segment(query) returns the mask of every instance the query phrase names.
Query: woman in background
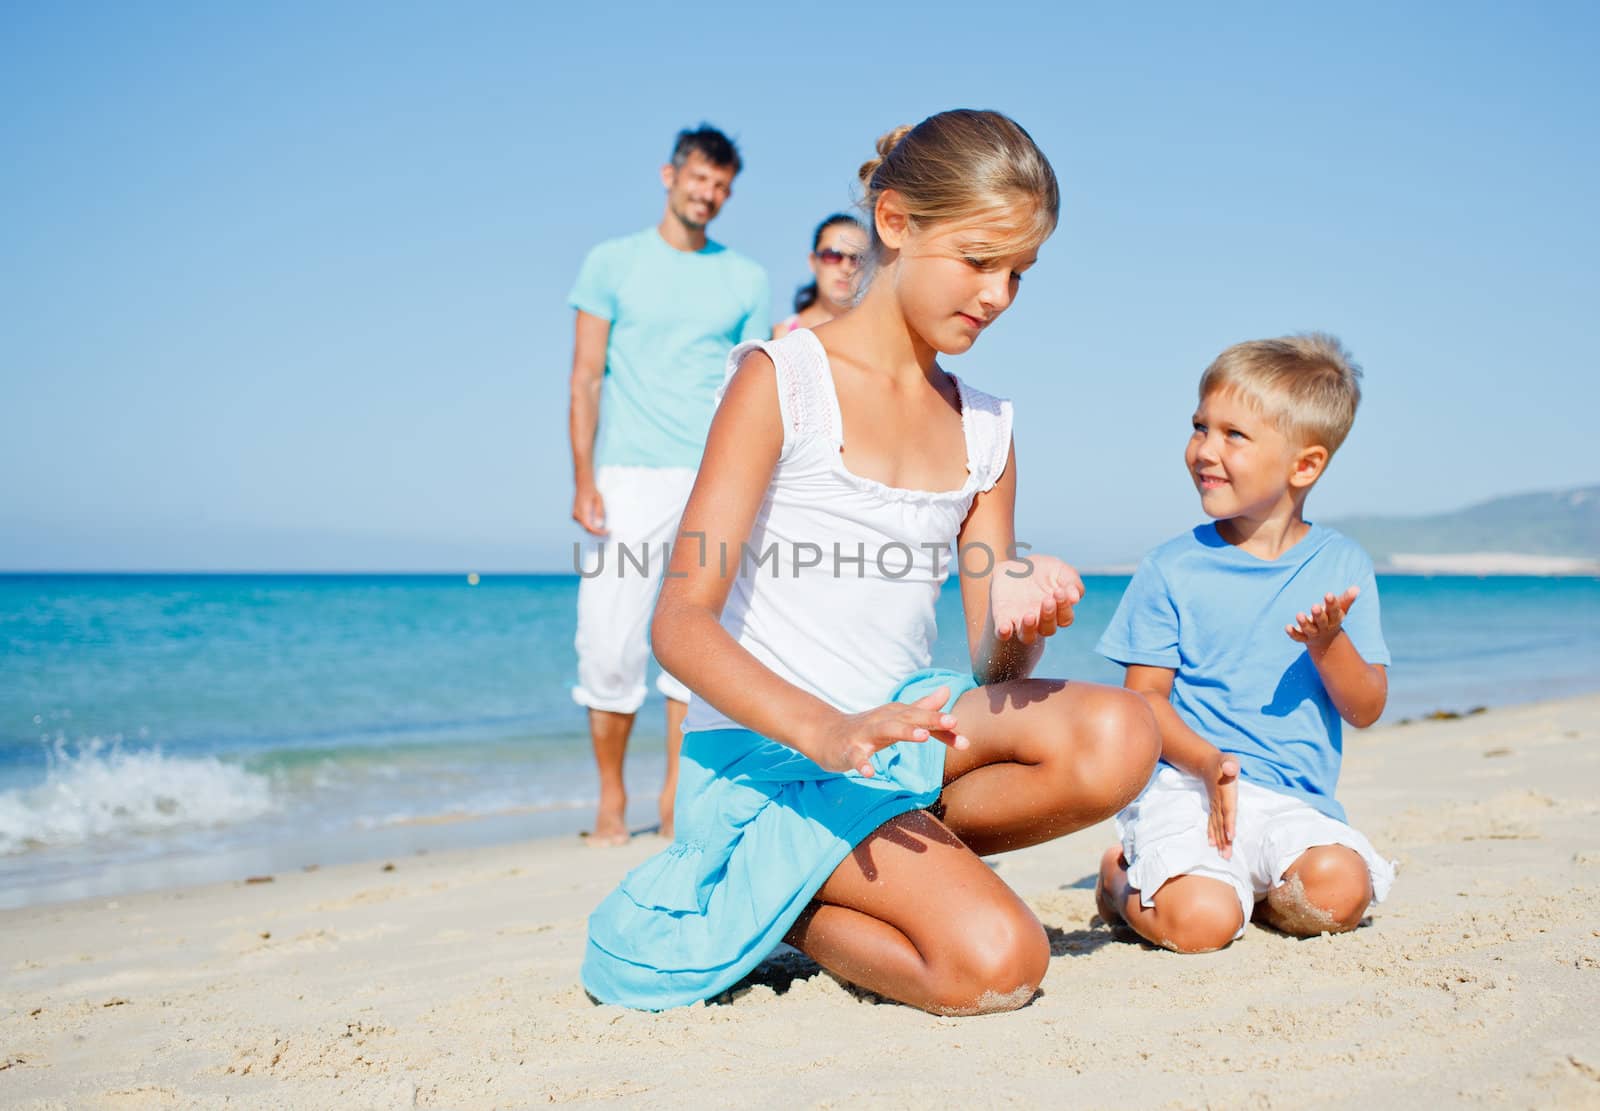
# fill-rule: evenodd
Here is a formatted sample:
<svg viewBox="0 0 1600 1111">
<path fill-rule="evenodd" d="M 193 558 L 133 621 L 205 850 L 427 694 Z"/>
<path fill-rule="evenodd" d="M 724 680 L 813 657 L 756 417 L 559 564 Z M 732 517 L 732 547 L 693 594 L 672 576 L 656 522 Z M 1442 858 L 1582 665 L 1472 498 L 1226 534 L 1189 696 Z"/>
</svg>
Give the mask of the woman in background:
<svg viewBox="0 0 1600 1111">
<path fill-rule="evenodd" d="M 794 301 L 795 313 L 774 327 L 773 338 L 779 338 L 798 328 L 812 328 L 842 315 L 854 304 L 868 242 L 866 233 L 861 223 L 851 215 L 839 213 L 828 217 L 815 230 L 809 263 L 814 280 L 797 290 Z"/>
</svg>

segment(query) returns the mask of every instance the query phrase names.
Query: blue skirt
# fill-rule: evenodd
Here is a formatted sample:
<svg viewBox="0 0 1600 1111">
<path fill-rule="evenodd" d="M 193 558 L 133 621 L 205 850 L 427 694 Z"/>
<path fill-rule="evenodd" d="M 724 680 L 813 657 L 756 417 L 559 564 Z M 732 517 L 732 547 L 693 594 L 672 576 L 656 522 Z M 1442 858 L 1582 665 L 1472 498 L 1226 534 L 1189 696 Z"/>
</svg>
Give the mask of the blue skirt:
<svg viewBox="0 0 1600 1111">
<path fill-rule="evenodd" d="M 946 745 L 938 741 L 898 743 L 872 757 L 873 777 L 828 772 L 789 747 L 741 728 L 687 733 L 683 745 L 676 805 L 676 838 L 673 844 L 631 872 L 591 915 L 582 979 L 589 994 L 599 1001 L 656 1011 L 712 997 L 740 981 L 778 944 L 834 870 L 865 837 L 892 817 L 934 804 L 942 789 Z M 977 684 L 970 675 L 930 668 L 908 677 L 889 699 L 909 703 L 944 685 L 953 691 L 946 707 Z"/>
</svg>

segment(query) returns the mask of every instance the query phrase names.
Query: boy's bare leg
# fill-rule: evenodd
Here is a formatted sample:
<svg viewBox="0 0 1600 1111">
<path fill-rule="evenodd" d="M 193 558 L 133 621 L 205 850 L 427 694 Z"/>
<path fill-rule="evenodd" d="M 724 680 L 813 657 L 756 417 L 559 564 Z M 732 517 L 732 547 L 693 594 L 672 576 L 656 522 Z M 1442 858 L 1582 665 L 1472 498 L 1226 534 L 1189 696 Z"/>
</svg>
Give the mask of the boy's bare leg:
<svg viewBox="0 0 1600 1111">
<path fill-rule="evenodd" d="M 659 836 L 671 840 L 674 835 L 674 809 L 683 733 L 682 729 L 687 707 L 686 703 L 668 697 L 666 701 L 666 767 L 664 781 L 659 801 L 660 822 Z"/>
<path fill-rule="evenodd" d="M 635 714 L 592 709 L 588 712 L 592 744 L 599 773 L 600 797 L 594 828 L 587 839 L 589 846 L 608 847 L 626 843 L 629 837 L 626 822 L 626 792 L 623 771 L 624 757 Z"/>
<path fill-rule="evenodd" d="M 1104 853 L 1095 897 L 1101 918 L 1109 926 L 1122 921 L 1149 942 L 1179 953 L 1203 953 L 1225 948 L 1234 938 L 1244 921 L 1237 894 L 1229 884 L 1206 876 L 1188 875 L 1175 877 L 1163 884 L 1154 896 L 1154 906 L 1144 908 L 1139 891 L 1129 885 L 1126 862 L 1119 847 L 1113 847 Z"/>
<path fill-rule="evenodd" d="M 1341 845 L 1324 845 L 1308 849 L 1284 872 L 1284 883 L 1271 889 L 1259 906 L 1264 921 L 1285 933 L 1302 937 L 1353 930 L 1359 925 L 1372 899 L 1369 870 L 1358 852 Z"/>
<path fill-rule="evenodd" d="M 1127 876 L 1127 862 L 1119 845 L 1113 845 L 1103 853 L 1094 893 L 1097 911 L 1103 923 L 1109 927 L 1127 923 L 1120 909 L 1127 899 L 1130 889 Z"/>
</svg>

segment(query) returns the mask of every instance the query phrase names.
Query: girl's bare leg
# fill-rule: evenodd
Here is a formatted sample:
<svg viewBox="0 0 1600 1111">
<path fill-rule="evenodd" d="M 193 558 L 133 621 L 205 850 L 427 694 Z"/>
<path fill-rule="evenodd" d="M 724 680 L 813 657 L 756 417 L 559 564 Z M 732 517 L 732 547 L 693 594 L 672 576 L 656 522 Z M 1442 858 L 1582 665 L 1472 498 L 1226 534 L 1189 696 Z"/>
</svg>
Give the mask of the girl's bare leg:
<svg viewBox="0 0 1600 1111">
<path fill-rule="evenodd" d="M 1049 946 L 1040 923 L 1016 894 L 938 820 L 923 810 L 893 818 L 864 840 L 835 871 L 785 939 L 842 978 L 883 995 L 938 1014 L 974 1014 L 1013 1009 L 1031 1000 L 1048 966 Z"/>
<path fill-rule="evenodd" d="M 1141 697 L 1124 689 L 1083 683 L 1030 679 L 979 687 L 959 697 L 952 711 L 971 747 L 947 753 L 939 816 L 976 854 L 985 855 L 1039 843 L 1085 827 L 1115 814 L 1144 788 L 1159 756 L 1160 744 L 1153 715 Z"/>
<path fill-rule="evenodd" d="M 791 943 L 849 982 L 936 1013 L 967 1014 L 1015 1008 L 1031 999 L 1048 965 L 1048 942 L 1033 912 L 976 855 L 1038 843 L 1096 822 L 1116 812 L 1144 787 L 1160 751 L 1154 720 L 1142 698 L 1117 688 L 1042 680 L 1025 680 L 982 688 L 961 696 L 953 711 L 970 748 L 947 752 L 944 790 L 938 807 L 943 823 L 924 811 L 906 814 L 880 827 L 836 870 L 788 936 Z"/>
</svg>

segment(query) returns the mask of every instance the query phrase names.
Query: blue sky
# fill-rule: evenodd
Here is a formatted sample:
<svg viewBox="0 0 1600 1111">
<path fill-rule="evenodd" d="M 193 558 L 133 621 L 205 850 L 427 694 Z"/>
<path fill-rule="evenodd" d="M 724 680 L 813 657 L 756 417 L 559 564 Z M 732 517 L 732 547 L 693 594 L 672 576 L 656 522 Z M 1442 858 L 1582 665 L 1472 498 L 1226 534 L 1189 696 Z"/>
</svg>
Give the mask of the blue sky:
<svg viewBox="0 0 1600 1111">
<path fill-rule="evenodd" d="M 1000 108 L 1024 123 L 1052 159 L 1065 188 L 1062 222 L 1007 318 L 951 369 L 1018 402 L 1019 536 L 1084 564 L 1120 562 L 1198 519 L 1180 459 L 1199 371 L 1231 341 L 1313 328 L 1339 333 L 1366 369 L 1367 395 L 1354 432 L 1310 504 L 1312 517 L 1443 510 L 1505 493 L 1592 483 L 1600 263 L 1600 83 L 1594 65 L 1600 20 L 1589 5 L 880 5 L 736 6 L 713 1 L 694 6 L 7 3 L 0 7 L 0 316 L 0 569 L 559 569 L 570 567 L 570 467 L 565 428 L 572 317 L 564 297 L 586 248 L 660 217 L 659 168 L 677 128 L 706 118 L 739 137 L 748 167 L 712 234 L 769 268 L 777 312 L 802 277 L 810 228 L 850 200 L 855 169 L 883 130 L 953 105 Z"/>
</svg>

